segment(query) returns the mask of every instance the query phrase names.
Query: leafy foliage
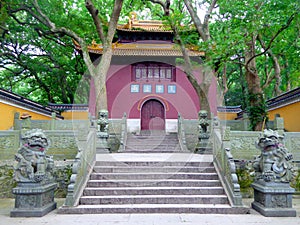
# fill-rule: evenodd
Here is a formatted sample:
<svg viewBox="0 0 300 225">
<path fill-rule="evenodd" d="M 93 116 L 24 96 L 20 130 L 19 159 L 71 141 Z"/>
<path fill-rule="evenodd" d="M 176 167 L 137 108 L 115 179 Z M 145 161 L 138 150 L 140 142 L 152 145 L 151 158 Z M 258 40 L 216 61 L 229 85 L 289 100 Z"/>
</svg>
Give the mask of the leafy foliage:
<svg viewBox="0 0 300 225">
<path fill-rule="evenodd" d="M 65 198 L 67 194 L 67 192 L 68 186 L 70 182 L 70 178 L 72 174 L 72 166 L 71 164 L 63 167 L 59 167 L 55 168 L 53 175 L 54 178 L 58 185 L 58 187 L 55 192 L 55 197 L 58 198 Z"/>
<path fill-rule="evenodd" d="M 12 197 L 12 191 L 11 193 L 12 188 L 16 187 L 17 183 L 16 182 L 13 178 L 14 174 L 14 170 L 12 166 L 6 165 L 2 166 L 0 166 L 0 184 L 2 188 L 0 194 L 0 198 L 3 198 Z"/>
<path fill-rule="evenodd" d="M 41 24 L 25 12 L 18 12 L 5 19 L 5 30 L 1 37 L 0 62 L 0 79 L 1 87 L 32 99 L 38 102 L 45 104 L 49 102 L 62 103 L 72 103 L 74 99 L 74 95 L 78 83 L 82 76 L 85 67 L 79 54 L 75 52 L 72 41 L 64 36 L 50 36 L 42 31 Z M 13 10 L 13 8 L 10 8 L 6 11 Z M 12 3 L 11 7 L 16 5 Z"/>
<path fill-rule="evenodd" d="M 244 198 L 245 197 L 253 197 L 253 189 L 251 186 L 251 185 L 254 181 L 254 173 L 253 169 L 251 165 L 251 162 L 242 160 L 236 163 L 237 168 L 236 171 L 236 173 L 238 178 L 238 182 L 240 186 L 241 192 Z"/>
<path fill-rule="evenodd" d="M 243 105 L 248 111 L 250 115 L 251 125 L 252 129 L 257 129 L 257 124 L 262 122 L 266 113 L 265 99 L 277 96 L 282 92 L 287 91 L 299 86 L 299 67 L 295 60 L 299 60 L 299 23 L 299 3 L 290 0 L 278 1 L 273 0 L 267 1 L 254 0 L 248 1 L 218 1 L 220 11 L 215 14 L 216 20 L 210 24 L 210 29 L 212 38 L 215 48 L 207 50 L 212 59 L 211 64 L 215 66 L 220 78 L 220 85 L 229 90 L 226 94 L 227 104 L 232 104 Z M 249 46 L 250 37 L 254 39 L 252 46 L 254 52 L 251 58 L 246 57 L 249 50 Z M 254 85 L 260 85 L 262 92 L 257 92 L 258 88 L 253 89 L 254 75 L 258 77 L 260 82 Z M 249 74 L 252 69 L 253 74 L 247 79 L 247 83 L 243 82 L 242 74 Z M 239 97 L 241 93 L 248 98 L 240 98 L 240 102 L 236 101 Z M 227 78 L 225 83 L 221 83 L 224 81 L 224 77 Z M 253 64 L 251 69 L 250 66 L 249 61 Z M 237 91 L 232 89 L 237 87 Z M 238 73 L 239 77 L 234 75 Z"/>
<path fill-rule="evenodd" d="M 262 99 L 260 98 L 262 97 L 258 94 L 249 94 L 248 96 L 248 100 L 251 101 L 256 101 L 258 100 L 259 103 L 251 106 L 251 104 L 248 108 L 249 116 L 249 118 L 251 122 L 250 126 L 251 130 L 255 130 L 255 126 L 259 123 L 264 123 L 263 126 L 267 122 L 266 119 L 266 103 L 263 101 L 257 99 Z"/>
<path fill-rule="evenodd" d="M 296 176 L 291 183 L 291 186 L 298 192 L 300 192 L 300 171 L 299 169 Z"/>
</svg>

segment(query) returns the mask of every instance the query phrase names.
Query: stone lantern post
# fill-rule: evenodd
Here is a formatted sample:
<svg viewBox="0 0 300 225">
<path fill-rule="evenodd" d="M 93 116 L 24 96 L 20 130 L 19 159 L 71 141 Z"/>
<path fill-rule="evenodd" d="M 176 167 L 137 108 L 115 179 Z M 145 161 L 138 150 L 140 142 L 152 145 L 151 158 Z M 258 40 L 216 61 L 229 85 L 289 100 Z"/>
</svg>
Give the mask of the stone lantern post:
<svg viewBox="0 0 300 225">
<path fill-rule="evenodd" d="M 254 189 L 254 201 L 252 204 L 252 208 L 259 212 L 263 215 L 269 217 L 296 217 L 296 210 L 292 208 L 292 194 L 294 193 L 294 189 L 290 187 L 289 183 L 295 176 L 296 171 L 291 162 L 292 158 L 292 154 L 288 152 L 288 151 L 283 144 L 283 136 L 280 136 L 276 131 L 270 130 L 264 130 L 263 134 L 259 138 L 256 144 L 257 148 L 261 150 L 261 154 L 254 160 L 253 165 L 255 172 L 255 180 L 252 186 Z"/>
</svg>

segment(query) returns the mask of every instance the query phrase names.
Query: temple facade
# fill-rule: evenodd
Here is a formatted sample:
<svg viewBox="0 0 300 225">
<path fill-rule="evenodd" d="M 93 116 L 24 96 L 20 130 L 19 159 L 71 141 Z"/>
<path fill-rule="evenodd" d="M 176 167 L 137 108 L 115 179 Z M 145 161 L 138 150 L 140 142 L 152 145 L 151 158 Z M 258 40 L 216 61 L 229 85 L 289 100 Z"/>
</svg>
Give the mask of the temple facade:
<svg viewBox="0 0 300 225">
<path fill-rule="evenodd" d="M 200 101 L 196 92 L 183 71 L 182 64 L 182 53 L 178 45 L 174 43 L 174 36 L 172 31 L 164 26 L 161 21 L 140 21 L 132 17 L 127 24 L 118 26 L 117 31 L 117 40 L 112 44 L 113 54 L 111 65 L 107 75 L 106 83 L 108 102 L 109 119 L 120 119 L 126 112 L 127 118 L 128 132 L 138 132 L 142 130 L 164 130 L 167 132 L 177 132 L 178 112 L 186 119 L 197 119 L 200 108 Z M 203 76 L 201 64 L 204 53 L 191 47 L 187 50 L 192 60 L 198 63 L 194 70 L 195 77 L 200 84 Z M 216 82 L 217 81 L 213 80 L 207 97 L 210 103 L 210 111 L 216 115 L 217 111 L 216 95 L 217 91 Z M 89 111 L 92 116 L 96 116 L 96 102 L 93 79 L 91 83 L 89 102 Z M 90 55 L 95 62 L 100 57 L 103 51 L 102 46 L 94 42 L 89 48 Z M 80 51 L 80 46 L 76 46 Z"/>
</svg>

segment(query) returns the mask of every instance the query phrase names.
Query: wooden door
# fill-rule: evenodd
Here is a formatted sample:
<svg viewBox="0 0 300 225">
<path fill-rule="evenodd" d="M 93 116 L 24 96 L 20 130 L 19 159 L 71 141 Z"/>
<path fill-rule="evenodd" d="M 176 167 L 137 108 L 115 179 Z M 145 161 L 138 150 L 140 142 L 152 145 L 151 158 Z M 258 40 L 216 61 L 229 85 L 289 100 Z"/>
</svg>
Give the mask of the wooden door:
<svg viewBox="0 0 300 225">
<path fill-rule="evenodd" d="M 141 115 L 141 129 L 144 130 L 164 130 L 165 128 L 165 115 L 164 108 L 163 104 L 156 100 L 150 100 L 143 104 Z"/>
</svg>

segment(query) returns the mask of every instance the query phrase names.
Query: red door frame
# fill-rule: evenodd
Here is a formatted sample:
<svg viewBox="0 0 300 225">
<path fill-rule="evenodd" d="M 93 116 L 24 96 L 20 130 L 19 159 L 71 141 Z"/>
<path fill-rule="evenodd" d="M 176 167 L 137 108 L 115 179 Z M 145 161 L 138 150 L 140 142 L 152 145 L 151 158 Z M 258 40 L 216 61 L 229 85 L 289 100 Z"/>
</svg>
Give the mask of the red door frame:
<svg viewBox="0 0 300 225">
<path fill-rule="evenodd" d="M 160 101 L 156 99 L 148 99 L 148 100 L 144 102 L 141 108 L 141 130 L 165 130 L 165 108 L 164 104 Z"/>
</svg>

